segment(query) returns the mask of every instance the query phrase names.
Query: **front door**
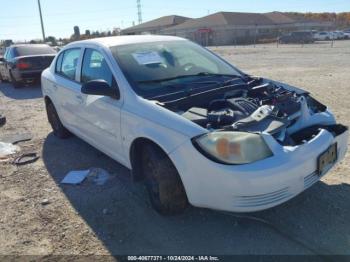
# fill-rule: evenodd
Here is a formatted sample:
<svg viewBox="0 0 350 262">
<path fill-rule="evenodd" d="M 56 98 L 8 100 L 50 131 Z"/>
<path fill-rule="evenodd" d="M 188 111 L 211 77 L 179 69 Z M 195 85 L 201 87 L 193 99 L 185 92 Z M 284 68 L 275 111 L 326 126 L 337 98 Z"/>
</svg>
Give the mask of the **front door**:
<svg viewBox="0 0 350 262">
<path fill-rule="evenodd" d="M 117 160 L 122 162 L 121 129 L 120 125 L 121 117 L 121 111 L 122 101 L 114 98 L 96 95 L 90 95 L 80 94 L 83 98 L 83 102 L 80 115 L 84 122 L 81 128 L 88 137 L 89 142 L 102 151 Z M 95 49 L 86 48 L 83 57 L 81 75 L 81 83 L 83 84 L 92 80 L 104 80 L 113 88 L 117 89 L 118 87 L 107 60 L 105 56 L 99 51 Z"/>
</svg>

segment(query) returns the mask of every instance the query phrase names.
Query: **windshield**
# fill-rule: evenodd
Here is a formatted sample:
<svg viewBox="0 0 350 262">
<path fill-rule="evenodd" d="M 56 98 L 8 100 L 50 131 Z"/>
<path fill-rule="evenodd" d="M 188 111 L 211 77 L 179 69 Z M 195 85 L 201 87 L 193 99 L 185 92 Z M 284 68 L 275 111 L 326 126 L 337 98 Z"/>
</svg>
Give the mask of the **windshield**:
<svg viewBox="0 0 350 262">
<path fill-rule="evenodd" d="M 57 53 L 54 49 L 49 46 L 45 45 L 26 45 L 28 46 L 23 46 L 15 47 L 15 56 L 23 56 L 34 55 L 51 54 L 55 54 Z"/>
<path fill-rule="evenodd" d="M 162 41 L 111 47 L 113 55 L 131 84 L 136 93 L 142 96 L 146 97 L 173 92 L 175 86 L 177 91 L 185 90 L 187 86 L 193 83 L 197 84 L 202 83 L 215 83 L 227 80 L 227 77 L 237 76 L 242 77 L 241 73 L 237 70 L 217 57 L 207 50 L 189 41 L 180 40 L 176 41 Z"/>
</svg>

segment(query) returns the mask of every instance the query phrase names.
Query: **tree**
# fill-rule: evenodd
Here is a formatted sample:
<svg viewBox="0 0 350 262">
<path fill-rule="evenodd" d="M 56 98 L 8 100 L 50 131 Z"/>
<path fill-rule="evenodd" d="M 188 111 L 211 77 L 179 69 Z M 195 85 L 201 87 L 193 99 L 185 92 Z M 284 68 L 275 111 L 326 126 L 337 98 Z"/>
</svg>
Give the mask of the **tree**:
<svg viewBox="0 0 350 262">
<path fill-rule="evenodd" d="M 74 28 L 74 35 L 73 36 L 75 40 L 81 39 L 80 38 L 80 30 L 79 26 L 74 26 L 73 30 Z"/>
<path fill-rule="evenodd" d="M 57 44 L 57 41 L 55 37 L 53 36 L 48 36 L 45 40 L 45 42 L 49 42 L 54 46 L 58 45 Z"/>
</svg>

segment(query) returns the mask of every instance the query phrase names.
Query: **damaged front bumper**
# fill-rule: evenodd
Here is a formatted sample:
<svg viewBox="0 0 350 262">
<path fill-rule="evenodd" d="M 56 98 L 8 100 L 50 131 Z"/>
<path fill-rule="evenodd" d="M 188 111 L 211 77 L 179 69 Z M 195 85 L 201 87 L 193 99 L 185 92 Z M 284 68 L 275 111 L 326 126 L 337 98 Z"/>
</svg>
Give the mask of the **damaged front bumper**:
<svg viewBox="0 0 350 262">
<path fill-rule="evenodd" d="M 250 164 L 238 165 L 225 165 L 211 161 L 197 151 L 190 140 L 182 145 L 169 155 L 180 174 L 190 203 L 194 206 L 236 212 L 251 212 L 266 209 L 280 204 L 294 197 L 315 183 L 329 171 L 335 164 L 343 159 L 347 150 L 349 132 L 347 128 L 341 125 L 333 125 L 326 128 L 321 128 L 317 134 L 301 144 L 296 146 L 284 146 L 277 142 L 271 135 L 265 134 L 264 138 L 273 152 L 273 156 Z M 337 145 L 337 160 L 322 169 L 322 174 L 318 172 L 318 164 L 320 156 L 336 143 Z"/>
</svg>

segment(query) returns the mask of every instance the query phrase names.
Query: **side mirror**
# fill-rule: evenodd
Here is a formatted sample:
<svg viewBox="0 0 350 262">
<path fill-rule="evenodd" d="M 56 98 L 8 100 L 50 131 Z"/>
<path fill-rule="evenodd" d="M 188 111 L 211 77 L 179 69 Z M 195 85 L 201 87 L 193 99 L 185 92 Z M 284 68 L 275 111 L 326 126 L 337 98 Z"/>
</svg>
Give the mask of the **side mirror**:
<svg viewBox="0 0 350 262">
<path fill-rule="evenodd" d="M 5 61 L 4 57 L 0 57 L 0 61 L 1 63 L 5 62 Z"/>
<path fill-rule="evenodd" d="M 119 87 L 112 87 L 104 80 L 92 80 L 82 85 L 81 92 L 85 94 L 94 95 L 98 95 L 111 97 L 117 99 L 121 98 L 120 97 Z"/>
</svg>

